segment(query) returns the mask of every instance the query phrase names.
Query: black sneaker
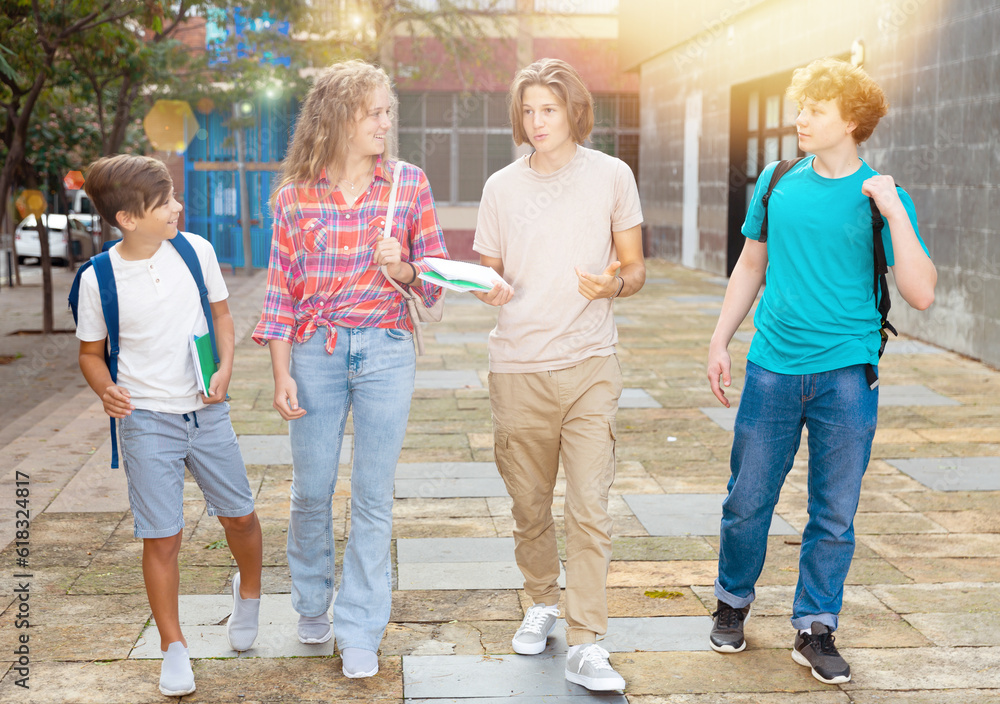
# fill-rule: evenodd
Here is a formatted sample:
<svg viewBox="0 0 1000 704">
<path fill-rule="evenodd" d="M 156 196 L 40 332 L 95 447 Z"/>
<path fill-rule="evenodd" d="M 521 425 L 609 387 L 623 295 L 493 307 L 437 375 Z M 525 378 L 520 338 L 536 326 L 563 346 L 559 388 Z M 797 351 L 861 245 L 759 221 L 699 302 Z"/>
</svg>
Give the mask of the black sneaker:
<svg viewBox="0 0 1000 704">
<path fill-rule="evenodd" d="M 848 682 L 851 678 L 850 667 L 837 650 L 834 643 L 835 637 L 824 624 L 815 621 L 811 627 L 811 634 L 797 633 L 791 655 L 798 664 L 811 668 L 812 675 L 818 680 L 826 684 L 840 684 Z"/>
<path fill-rule="evenodd" d="M 710 646 L 716 651 L 722 653 L 733 653 L 740 652 L 746 648 L 743 631 L 744 623 L 750 612 L 750 605 L 737 609 L 719 600 L 717 604 L 717 610 L 713 613 L 714 623 L 710 638 Z"/>
</svg>

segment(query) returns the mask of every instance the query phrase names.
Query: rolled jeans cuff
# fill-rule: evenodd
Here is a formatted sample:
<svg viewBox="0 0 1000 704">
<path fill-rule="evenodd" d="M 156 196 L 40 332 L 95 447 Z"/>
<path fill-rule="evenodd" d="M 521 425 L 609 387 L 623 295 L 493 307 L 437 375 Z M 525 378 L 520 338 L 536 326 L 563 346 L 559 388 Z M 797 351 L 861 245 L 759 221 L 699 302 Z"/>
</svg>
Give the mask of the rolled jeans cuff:
<svg viewBox="0 0 1000 704">
<path fill-rule="evenodd" d="M 742 609 L 751 604 L 755 599 L 755 595 L 752 591 L 748 597 L 739 597 L 732 594 L 725 590 L 721 585 L 718 579 L 715 580 L 714 593 L 717 599 L 730 606 L 736 609 Z"/>
</svg>

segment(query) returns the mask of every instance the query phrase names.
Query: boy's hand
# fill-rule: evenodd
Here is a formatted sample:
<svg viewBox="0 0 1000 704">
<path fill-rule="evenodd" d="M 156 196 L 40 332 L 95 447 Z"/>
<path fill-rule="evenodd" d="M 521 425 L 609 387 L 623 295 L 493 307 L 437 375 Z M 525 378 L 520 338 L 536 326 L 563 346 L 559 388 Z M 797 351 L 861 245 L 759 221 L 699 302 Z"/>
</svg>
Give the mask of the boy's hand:
<svg viewBox="0 0 1000 704">
<path fill-rule="evenodd" d="M 208 395 L 202 394 L 203 401 L 207 404 L 212 404 L 219 403 L 226 400 L 228 390 L 228 386 L 231 380 L 231 371 L 220 369 L 213 374 L 210 380 Z"/>
<path fill-rule="evenodd" d="M 616 274 L 621 265 L 621 261 L 614 261 L 599 275 L 594 275 L 582 271 L 579 267 L 575 267 L 575 271 L 578 277 L 578 292 L 590 301 L 600 298 L 611 298 L 618 292 L 619 282 Z"/>
<path fill-rule="evenodd" d="M 718 348 L 710 347 L 707 371 L 707 375 L 713 392 L 716 397 L 726 408 L 730 408 L 730 403 L 721 386 L 729 387 L 731 383 L 731 361 L 730 356 L 726 348 Z"/>
<path fill-rule="evenodd" d="M 501 306 L 507 303 L 513 298 L 514 290 L 510 285 L 503 281 L 497 281 L 489 292 L 472 291 L 473 295 L 483 302 L 493 306 Z"/>
<path fill-rule="evenodd" d="M 135 407 L 130 401 L 130 392 L 123 387 L 112 384 L 107 387 L 101 395 L 101 398 L 105 412 L 112 418 L 122 418 L 131 414 Z"/>
<path fill-rule="evenodd" d="M 306 410 L 299 407 L 297 400 L 297 385 L 293 378 L 289 375 L 279 380 L 276 378 L 273 406 L 279 413 L 284 420 L 288 421 L 300 418 L 306 414 Z"/>
<path fill-rule="evenodd" d="M 888 219 L 898 211 L 904 211 L 902 203 L 899 198 L 894 179 L 891 175 L 880 174 L 865 180 L 862 186 L 862 193 L 866 196 L 872 198 L 882 215 Z"/>
</svg>

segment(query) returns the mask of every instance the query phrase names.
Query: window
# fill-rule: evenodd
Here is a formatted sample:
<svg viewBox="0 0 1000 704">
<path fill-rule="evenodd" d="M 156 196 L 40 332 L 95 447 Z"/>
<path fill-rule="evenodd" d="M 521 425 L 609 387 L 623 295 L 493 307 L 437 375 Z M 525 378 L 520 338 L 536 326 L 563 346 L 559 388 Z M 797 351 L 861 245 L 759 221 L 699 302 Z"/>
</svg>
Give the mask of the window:
<svg viewBox="0 0 1000 704">
<path fill-rule="evenodd" d="M 399 157 L 420 167 L 427 173 L 436 201 L 440 204 L 475 204 L 480 200 L 485 182 L 490 175 L 513 161 L 514 149 L 508 117 L 506 93 L 399 93 Z"/>
<path fill-rule="evenodd" d="M 638 183 L 639 167 L 639 100 L 636 94 L 594 94 L 595 122 L 590 141 L 593 148 L 619 158 L 628 164 Z"/>
<path fill-rule="evenodd" d="M 566 14 L 617 14 L 619 4 L 618 0 L 534 0 L 535 11 L 543 13 Z"/>
</svg>

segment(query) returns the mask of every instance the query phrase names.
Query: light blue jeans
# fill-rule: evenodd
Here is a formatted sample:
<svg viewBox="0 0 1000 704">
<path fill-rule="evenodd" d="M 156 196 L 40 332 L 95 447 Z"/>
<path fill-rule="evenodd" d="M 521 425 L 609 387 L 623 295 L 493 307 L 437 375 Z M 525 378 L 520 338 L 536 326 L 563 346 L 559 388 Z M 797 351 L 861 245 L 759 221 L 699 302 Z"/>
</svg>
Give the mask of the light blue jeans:
<svg viewBox="0 0 1000 704">
<path fill-rule="evenodd" d="M 339 328 L 334 354 L 325 353 L 323 329 L 304 343 L 292 345 L 290 372 L 298 387 L 298 400 L 306 415 L 290 422 L 293 471 L 287 553 L 292 580 L 292 605 L 301 616 L 318 616 L 328 611 L 334 592 L 334 541 L 331 502 L 337 479 L 339 458 L 348 412 L 353 409 L 354 446 L 351 479 L 351 527 L 344 556 L 342 580 L 334 606 L 334 632 L 339 649 L 351 647 L 377 651 L 391 614 L 391 569 L 390 552 L 394 475 L 405 432 L 414 384 L 415 355 L 410 331 L 378 328 Z"/>
<path fill-rule="evenodd" d="M 853 522 L 876 428 L 878 391 L 869 389 L 863 364 L 806 376 L 776 374 L 748 361 L 745 384 L 736 418 L 728 496 L 723 504 L 718 578 L 715 584 L 715 597 L 735 608 L 745 607 L 754 600 L 754 586 L 764 566 L 769 526 L 779 494 L 800 443 L 803 425 L 808 429 L 809 466 L 808 473 L 808 521 L 802 536 L 798 580 L 793 605 L 792 626 L 806 630 L 815 620 L 835 631 L 842 603 L 844 583 L 852 560 L 855 546 Z"/>
</svg>

